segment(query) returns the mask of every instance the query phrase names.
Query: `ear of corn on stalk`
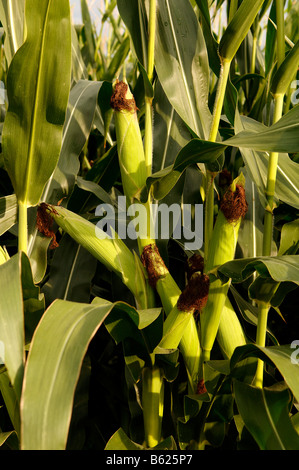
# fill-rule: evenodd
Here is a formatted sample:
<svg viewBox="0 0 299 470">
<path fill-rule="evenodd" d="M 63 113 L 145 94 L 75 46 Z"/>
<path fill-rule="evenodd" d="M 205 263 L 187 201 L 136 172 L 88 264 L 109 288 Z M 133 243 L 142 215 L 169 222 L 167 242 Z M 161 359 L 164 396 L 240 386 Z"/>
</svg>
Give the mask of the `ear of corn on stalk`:
<svg viewBox="0 0 299 470">
<path fill-rule="evenodd" d="M 245 198 L 244 181 L 244 176 L 241 174 L 230 186 L 223 197 L 209 246 L 209 253 L 205 269 L 205 273 L 210 276 L 210 286 L 208 300 L 206 306 L 200 316 L 200 331 L 203 360 L 209 360 L 211 351 L 218 331 L 222 311 L 225 304 L 230 283 L 230 281 L 224 284 L 213 274 L 212 270 L 234 258 L 240 224 L 247 211 L 247 203 Z"/>
<path fill-rule="evenodd" d="M 110 270 L 120 276 L 123 282 L 130 290 L 135 297 L 137 304 L 144 306 L 144 299 L 140 299 L 140 296 L 142 280 L 136 278 L 136 276 L 145 276 L 144 269 L 139 260 L 140 269 L 136 271 L 135 266 L 136 260 L 133 254 L 121 239 L 118 238 L 116 232 L 113 238 L 108 235 L 88 220 L 60 206 L 53 206 L 43 203 L 39 206 L 38 213 L 38 220 L 37 224 L 39 231 L 48 237 L 53 237 L 54 243 L 54 247 L 58 245 L 51 227 L 53 220 L 79 244 L 89 251 L 92 255 L 106 266 Z M 146 285 L 147 291 L 141 295 L 153 296 L 150 292 L 150 286 Z"/>
<path fill-rule="evenodd" d="M 144 248 L 141 258 L 151 280 L 152 285 L 156 288 L 160 298 L 166 315 L 166 319 L 164 324 L 162 340 L 158 346 L 167 349 L 173 349 L 179 347 L 182 354 L 188 376 L 189 388 L 190 393 L 196 393 L 200 363 L 201 350 L 199 340 L 198 329 L 193 314 L 195 309 L 191 308 L 185 309 L 178 299 L 184 300 L 180 289 L 169 272 L 162 259 L 157 246 L 153 244 Z"/>
<path fill-rule="evenodd" d="M 232 355 L 237 346 L 245 345 L 247 341 L 242 327 L 238 318 L 234 310 L 228 297 L 226 297 L 224 306 L 220 317 L 219 328 L 217 334 L 217 341 L 222 353 L 225 358 L 229 359 Z"/>
<path fill-rule="evenodd" d="M 140 130 L 137 115 L 137 109 L 134 97 L 131 92 L 128 85 L 125 81 L 116 81 L 113 86 L 114 92 L 111 98 L 111 106 L 114 111 L 114 117 L 116 133 L 119 163 L 124 193 L 127 199 L 127 204 L 129 205 L 139 200 L 141 190 L 146 185 L 147 171 L 144 149 Z M 142 235 L 138 240 L 141 252 L 143 247 L 149 244 L 153 241 L 150 237 L 151 229 L 151 216 L 149 203 L 142 204 L 146 210 L 139 215 L 139 225 L 143 231 Z"/>
<path fill-rule="evenodd" d="M 114 92 L 111 99 L 111 105 L 114 110 L 114 115 L 117 143 L 119 162 L 124 192 L 131 203 L 137 198 L 140 190 L 144 185 L 147 177 L 144 152 L 143 144 L 137 117 L 137 110 L 135 100 L 131 92 L 127 83 L 123 81 L 114 83 Z"/>
</svg>

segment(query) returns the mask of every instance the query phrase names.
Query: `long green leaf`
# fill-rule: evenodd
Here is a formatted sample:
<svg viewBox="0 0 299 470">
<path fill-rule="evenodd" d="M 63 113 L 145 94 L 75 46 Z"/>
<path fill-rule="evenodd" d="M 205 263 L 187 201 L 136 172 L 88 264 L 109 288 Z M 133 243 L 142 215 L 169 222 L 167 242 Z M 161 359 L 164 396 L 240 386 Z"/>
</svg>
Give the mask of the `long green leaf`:
<svg viewBox="0 0 299 470">
<path fill-rule="evenodd" d="M 0 235 L 1 235 L 11 228 L 17 221 L 17 202 L 15 194 L 11 195 L 0 198 Z"/>
<path fill-rule="evenodd" d="M 18 254 L 0 266 L 0 280 L 1 286 L 0 309 L 0 340 L 4 346 L 4 361 L 11 382 L 17 398 L 20 399 L 22 385 L 24 364 L 25 359 L 24 352 L 24 345 L 25 341 L 24 336 L 23 301 L 21 278 L 22 264 L 25 259 L 25 255 L 22 256 Z"/>
<path fill-rule="evenodd" d="M 299 365 L 298 360 L 296 357 L 296 350 L 292 349 L 290 345 L 260 347 L 253 344 L 248 344 L 248 345 L 237 348 L 231 359 L 231 369 L 233 370 L 237 363 L 248 357 L 259 357 L 264 361 L 276 366 L 283 377 L 286 383 L 292 392 L 297 402 L 299 399 Z M 293 360 L 293 354 L 295 357 Z"/>
<path fill-rule="evenodd" d="M 238 408 L 246 426 L 257 442 L 261 450 L 299 450 L 299 437 L 291 423 L 288 411 L 288 405 L 290 400 L 290 396 L 288 390 L 279 391 L 255 388 L 247 384 L 234 380 L 234 392 Z"/>
<path fill-rule="evenodd" d="M 219 50 L 220 57 L 226 60 L 231 61 L 235 55 L 251 26 L 258 12 L 262 6 L 265 0 L 243 0 L 243 1 L 228 26 L 220 41 Z"/>
<path fill-rule="evenodd" d="M 287 56 L 279 68 L 274 76 L 271 87 L 271 91 L 274 96 L 281 94 L 283 95 L 286 93 L 289 86 L 298 68 L 299 64 L 299 40 L 287 55 Z"/>
<path fill-rule="evenodd" d="M 75 389 L 83 360 L 89 344 L 98 329 L 116 305 L 106 301 L 90 304 L 78 303 L 60 300 L 56 300 L 46 311 L 34 333 L 26 365 L 24 380 L 24 386 L 21 401 L 21 433 L 22 437 L 21 446 L 22 450 L 64 450 L 66 445 Z"/>
<path fill-rule="evenodd" d="M 41 200 L 54 204 L 57 204 L 59 200 L 70 195 L 75 185 L 76 177 L 80 167 L 79 156 L 89 136 L 95 113 L 96 111 L 98 94 L 103 82 L 99 82 L 84 80 L 79 80 L 72 89 L 70 93 L 64 126 L 59 158 L 57 166 L 51 176 L 48 180 L 42 195 Z M 33 267 L 35 281 L 40 283 L 45 273 L 47 262 L 46 254 L 48 246 L 44 239 L 39 236 L 36 226 L 36 217 L 29 219 L 29 224 L 28 253 Z"/>
<path fill-rule="evenodd" d="M 163 88 L 170 102 L 180 116 L 198 137 L 208 138 L 211 121 L 211 114 L 208 107 L 209 84 L 208 83 L 209 71 L 208 56 L 205 42 L 201 27 L 188 0 L 157 0 L 157 32 L 155 50 L 156 70 Z"/>
<path fill-rule="evenodd" d="M 25 42 L 15 55 L 11 63 L 8 74 L 7 87 L 9 106 L 3 129 L 3 152 L 5 164 L 13 185 L 16 194 L 19 201 L 28 206 L 34 206 L 39 202 L 44 186 L 55 168 L 59 155 L 62 135 L 62 131 L 69 92 L 71 75 L 71 42 L 70 9 L 68 0 L 55 1 L 49 0 L 41 3 L 33 0 L 27 0 L 25 12 L 26 24 L 26 38 Z"/>
<path fill-rule="evenodd" d="M 248 278 L 256 271 L 261 275 L 265 277 L 270 277 L 277 282 L 292 282 L 299 285 L 299 255 L 284 255 L 286 256 L 248 258 L 238 259 L 227 262 L 218 268 L 218 274 L 225 280 L 231 278 L 233 282 L 240 282 Z"/>
<path fill-rule="evenodd" d="M 97 104 L 98 94 L 103 82 L 84 80 L 79 80 L 70 92 L 65 121 L 58 164 L 55 170 L 48 181 L 42 196 L 42 200 L 49 203 L 56 204 L 61 198 L 69 195 L 74 187 L 76 176 L 80 167 L 79 156 L 89 136 L 93 121 Z"/>
<path fill-rule="evenodd" d="M 81 245 L 79 245 L 66 234 L 62 238 L 58 248 L 56 249 L 52 260 L 48 279 L 42 290 L 45 295 L 48 305 L 56 299 L 61 299 L 82 302 L 88 302 L 90 297 L 90 289 L 91 281 L 96 269 L 96 259 L 89 254 Z"/>
<path fill-rule="evenodd" d="M 278 121 L 273 125 L 269 127 L 264 126 L 264 130 L 259 132 L 255 131 L 243 131 L 239 133 L 231 138 L 224 141 L 225 144 L 240 147 L 244 147 L 267 152 L 294 153 L 298 152 L 299 148 L 299 139 L 298 135 L 299 125 L 299 107 L 297 106 L 293 108 Z"/>
<path fill-rule="evenodd" d="M 24 10 L 25 0 L 11 1 L 13 0 L 2 0 L 0 3 L 0 19 L 5 31 L 6 37 L 5 35 L 4 48 L 5 56 L 9 66 L 14 55 L 23 43 L 24 37 L 23 31 L 24 21 Z"/>
<path fill-rule="evenodd" d="M 234 136 L 222 142 L 213 142 L 197 139 L 191 140 L 179 153 L 173 165 L 154 174 L 147 179 L 147 191 L 152 184 L 154 187 L 154 196 L 158 199 L 165 196 L 172 188 L 176 183 L 185 169 L 192 164 L 214 162 L 228 146 L 264 152 L 281 152 L 281 157 L 278 166 L 278 178 L 277 191 L 281 200 L 285 200 L 297 207 L 299 202 L 298 198 L 299 190 L 297 182 L 299 169 L 299 165 L 283 153 L 296 153 L 299 148 L 298 130 L 299 126 L 299 106 L 293 108 L 275 124 L 269 127 L 257 122 L 252 126 L 253 120 L 246 120 L 247 124 L 251 125 L 250 130 L 242 131 L 238 133 Z M 263 194 L 264 180 L 266 173 L 266 168 L 265 155 L 253 154 L 244 151 L 244 157 L 247 167 L 250 171 L 252 180 L 258 185 L 260 193 Z M 264 159 L 265 170 L 260 167 Z M 148 192 L 144 191 L 142 197 L 146 197 Z M 240 130 L 240 119 L 237 124 Z"/>
</svg>

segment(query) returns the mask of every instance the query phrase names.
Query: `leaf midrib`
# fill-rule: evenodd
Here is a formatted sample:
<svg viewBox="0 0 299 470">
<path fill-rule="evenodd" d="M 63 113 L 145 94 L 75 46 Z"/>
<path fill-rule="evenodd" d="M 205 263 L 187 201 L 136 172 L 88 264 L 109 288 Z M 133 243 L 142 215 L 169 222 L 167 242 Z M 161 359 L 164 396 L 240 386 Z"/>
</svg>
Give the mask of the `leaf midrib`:
<svg viewBox="0 0 299 470">
<path fill-rule="evenodd" d="M 21 202 L 24 202 L 27 206 L 28 202 L 28 190 L 31 178 L 32 166 L 32 162 L 34 158 L 35 137 L 36 131 L 36 125 L 38 110 L 38 98 L 40 94 L 41 80 L 42 67 L 41 66 L 43 60 L 45 45 L 45 35 L 47 28 L 49 15 L 49 11 L 53 0 L 49 0 L 48 3 L 42 33 L 42 37 L 40 50 L 38 64 L 38 68 L 36 90 L 34 97 L 33 104 L 32 122 L 31 123 L 29 135 L 29 142 L 28 157 L 27 161 L 25 187 L 24 198 L 25 200 Z"/>
<path fill-rule="evenodd" d="M 42 448 L 45 448 L 44 445 L 47 438 L 47 419 L 49 412 L 49 405 L 52 399 L 54 386 L 56 382 L 57 376 L 60 370 L 60 365 L 67 346 L 69 344 L 69 340 L 72 336 L 77 326 L 88 316 L 95 310 L 99 309 L 99 306 L 94 307 L 90 306 L 90 308 L 82 316 L 82 313 L 75 323 L 73 323 L 66 337 L 62 346 L 61 347 L 59 357 L 56 363 L 51 383 L 48 389 L 48 397 L 44 405 L 44 411 L 42 421 L 41 438 Z M 101 318 L 101 322 L 103 321 L 105 317 Z M 106 313 L 106 317 L 110 310 L 110 309 Z M 97 327 L 94 329 L 96 330 L 99 328 Z M 90 336 L 92 337 L 92 332 Z"/>
</svg>

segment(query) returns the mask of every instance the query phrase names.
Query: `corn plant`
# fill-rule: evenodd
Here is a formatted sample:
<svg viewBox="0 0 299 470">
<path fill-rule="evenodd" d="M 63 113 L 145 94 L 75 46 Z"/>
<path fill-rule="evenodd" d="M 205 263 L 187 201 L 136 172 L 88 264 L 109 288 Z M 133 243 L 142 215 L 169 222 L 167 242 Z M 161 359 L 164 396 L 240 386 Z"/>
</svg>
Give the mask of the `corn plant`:
<svg viewBox="0 0 299 470">
<path fill-rule="evenodd" d="M 38 450 L 299 450 L 298 308 L 299 191 L 298 84 L 299 44 L 297 3 L 278 0 L 206 1 L 186 0 L 107 0 L 99 3 L 100 24 L 94 24 L 87 0 L 81 0 L 82 25 L 73 24 L 69 0 L 17 1 L 2 0 L 0 7 L 1 34 L 1 79 L 7 94 L 1 95 L 0 214 L 0 445 L 3 449 Z"/>
</svg>

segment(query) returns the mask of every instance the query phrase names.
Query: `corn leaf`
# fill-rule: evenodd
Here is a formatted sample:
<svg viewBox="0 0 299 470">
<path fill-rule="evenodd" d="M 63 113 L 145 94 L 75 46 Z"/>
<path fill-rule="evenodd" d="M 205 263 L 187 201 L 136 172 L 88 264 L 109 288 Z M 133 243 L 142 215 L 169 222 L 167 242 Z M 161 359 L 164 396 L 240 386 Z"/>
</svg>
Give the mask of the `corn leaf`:
<svg viewBox="0 0 299 470">
<path fill-rule="evenodd" d="M 222 142 L 213 142 L 196 139 L 191 140 L 179 153 L 173 165 L 155 173 L 147 179 L 147 188 L 143 190 L 142 197 L 146 197 L 150 186 L 153 185 L 154 196 L 158 199 L 166 195 L 178 181 L 182 173 L 189 165 L 197 163 L 213 163 L 229 145 L 246 150 L 243 154 L 252 179 L 258 186 L 262 199 L 264 183 L 266 175 L 266 155 L 253 154 L 252 151 L 267 152 L 282 152 L 278 168 L 278 180 L 277 189 L 279 193 L 279 197 L 297 208 L 299 201 L 299 190 L 298 185 L 299 165 L 283 153 L 296 153 L 299 148 L 298 130 L 299 124 L 299 106 L 293 108 L 274 125 L 267 127 L 260 123 L 256 123 L 248 130 L 242 130 L 232 137 Z M 261 170 L 261 159 L 264 160 L 265 169 Z M 240 130 L 240 119 L 236 122 Z"/>
<path fill-rule="evenodd" d="M 95 258 L 88 253 L 81 245 L 79 245 L 66 234 L 62 238 L 58 247 L 55 251 L 51 264 L 48 281 L 43 286 L 42 290 L 47 300 L 48 305 L 56 299 L 70 300 L 75 301 L 88 302 L 90 298 L 91 279 L 94 275 L 97 263 Z"/>
<path fill-rule="evenodd" d="M 4 50 L 7 61 L 9 66 L 14 55 L 23 43 L 24 37 L 23 25 L 24 27 L 24 18 L 25 0 L 20 0 L 16 2 L 9 0 L 3 0 L 0 4 L 0 19 L 5 31 Z"/>
<path fill-rule="evenodd" d="M 257 442 L 261 450 L 291 450 L 299 449 L 299 437 L 291 423 L 288 410 L 290 398 L 290 392 L 286 389 L 280 391 L 255 388 L 250 385 L 234 380 L 234 393 L 238 409 L 244 421 L 245 425 Z"/>
<path fill-rule="evenodd" d="M 115 432 L 111 437 L 105 447 L 105 450 L 108 451 L 123 450 L 121 451 L 127 450 L 134 451 L 138 450 L 138 451 L 146 449 L 142 446 L 132 441 L 126 434 L 122 428 L 121 428 Z"/>
<path fill-rule="evenodd" d="M 84 80 L 79 80 L 70 92 L 65 121 L 63 129 L 63 133 L 59 158 L 57 166 L 55 170 L 48 181 L 42 196 L 42 200 L 56 205 L 61 198 L 69 195 L 74 187 L 76 176 L 80 167 L 79 156 L 89 136 L 94 118 L 97 105 L 98 94 L 103 82 Z"/>
<path fill-rule="evenodd" d="M 35 332 L 30 348 L 25 372 L 24 385 L 21 402 L 22 434 L 21 449 L 26 450 L 65 450 L 71 416 L 74 393 L 81 367 L 88 345 L 98 329 L 114 307 L 112 303 L 92 304 L 78 303 L 60 300 L 56 300 L 46 311 Z"/>
<path fill-rule="evenodd" d="M 25 42 L 15 55 L 11 63 L 8 74 L 7 87 L 9 106 L 4 125 L 2 143 L 5 164 L 16 194 L 19 201 L 28 206 L 33 206 L 38 203 L 45 185 L 52 173 L 58 160 L 61 143 L 62 131 L 69 92 L 71 75 L 71 35 L 69 2 L 65 0 L 59 2 L 51 0 L 40 3 L 33 0 L 27 0 L 25 12 L 27 34 Z"/>
<path fill-rule="evenodd" d="M 299 364 L 298 359 L 292 357 L 297 355 L 296 350 L 289 345 L 283 345 L 262 347 L 252 344 L 248 344 L 248 345 L 237 348 L 231 359 L 231 371 L 235 368 L 239 362 L 248 357 L 258 357 L 272 365 L 274 364 L 282 375 L 286 383 L 297 401 L 299 400 Z"/>
<path fill-rule="evenodd" d="M 155 48 L 156 70 L 163 88 L 171 104 L 183 120 L 198 137 L 208 138 L 211 121 L 211 114 L 208 107 L 209 85 L 208 86 L 209 67 L 207 49 L 201 27 L 188 0 L 179 0 L 167 1 L 157 0 L 157 34 Z"/>
<path fill-rule="evenodd" d="M 61 199 L 70 195 L 75 185 L 76 177 L 80 167 L 79 156 L 88 138 L 93 121 L 97 104 L 98 94 L 103 82 L 97 82 L 85 80 L 79 80 L 72 89 L 70 93 L 64 125 L 59 158 L 57 166 L 48 180 L 41 197 L 41 200 L 55 204 Z M 47 263 L 46 253 L 48 246 L 44 239 L 39 234 L 36 228 L 36 214 L 31 218 L 29 213 L 28 228 L 29 226 L 28 252 L 31 262 L 35 281 L 40 282 L 44 276 Z"/>
<path fill-rule="evenodd" d="M 248 32 L 258 12 L 265 0 L 243 0 L 243 1 L 228 26 L 220 41 L 219 50 L 220 57 L 226 60 L 231 61 L 234 57 L 241 44 Z"/>
<path fill-rule="evenodd" d="M 291 50 L 275 74 L 272 83 L 271 87 L 271 91 L 274 96 L 279 95 L 283 95 L 286 93 L 289 86 L 298 68 L 299 64 L 299 40 Z"/>
<path fill-rule="evenodd" d="M 1 235 L 11 228 L 16 222 L 17 220 L 17 202 L 15 194 L 11 195 L 0 198 L 0 235 Z"/>
<path fill-rule="evenodd" d="M 132 42 L 132 48 L 137 58 L 144 68 L 146 68 L 147 60 L 147 20 L 144 3 L 137 0 L 131 0 L 129 3 L 125 0 L 117 0 L 117 6 L 121 16 L 124 22 L 130 33 L 131 38 Z"/>
<path fill-rule="evenodd" d="M 224 281 L 231 277 L 233 282 L 241 282 L 251 276 L 256 271 L 265 277 L 271 277 L 274 281 L 281 282 L 292 282 L 299 285 L 299 255 L 283 255 L 285 256 L 268 257 L 246 258 L 230 261 L 224 264 L 217 269 L 218 274 L 222 279 Z"/>
<path fill-rule="evenodd" d="M 0 266 L 1 293 L 0 304 L 0 339 L 4 345 L 4 362 L 7 369 L 8 375 L 18 400 L 20 399 L 22 385 L 25 356 L 24 355 L 24 345 L 25 341 L 24 334 L 23 301 L 21 275 L 22 265 L 25 261 L 25 255 L 21 255 L 17 254 L 5 263 Z"/>
</svg>

